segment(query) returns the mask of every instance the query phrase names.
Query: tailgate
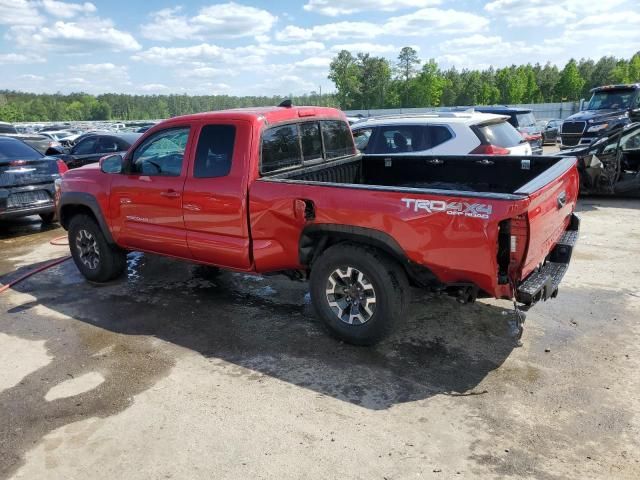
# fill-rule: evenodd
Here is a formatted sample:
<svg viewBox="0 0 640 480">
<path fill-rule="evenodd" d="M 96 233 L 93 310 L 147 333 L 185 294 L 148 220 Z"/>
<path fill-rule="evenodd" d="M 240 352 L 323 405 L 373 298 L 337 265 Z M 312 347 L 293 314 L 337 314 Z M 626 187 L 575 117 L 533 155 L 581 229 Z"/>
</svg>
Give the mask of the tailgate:
<svg viewBox="0 0 640 480">
<path fill-rule="evenodd" d="M 526 257 L 523 263 L 521 278 L 525 278 L 544 261 L 565 231 L 570 223 L 572 214 L 576 206 L 579 188 L 579 176 L 576 166 L 576 158 L 564 158 L 516 192 L 529 194 L 530 203 L 527 214 L 528 232 L 528 241 Z"/>
</svg>

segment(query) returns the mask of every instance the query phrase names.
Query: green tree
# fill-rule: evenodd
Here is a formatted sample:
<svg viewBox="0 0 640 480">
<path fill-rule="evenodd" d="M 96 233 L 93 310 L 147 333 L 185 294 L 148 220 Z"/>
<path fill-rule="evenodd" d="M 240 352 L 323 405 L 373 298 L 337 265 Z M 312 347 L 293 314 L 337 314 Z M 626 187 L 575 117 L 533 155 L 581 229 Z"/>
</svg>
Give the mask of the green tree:
<svg viewBox="0 0 640 480">
<path fill-rule="evenodd" d="M 336 87 L 338 102 L 341 108 L 346 109 L 350 108 L 360 92 L 359 69 L 356 58 L 347 50 L 341 50 L 338 54 L 332 61 L 330 65 L 330 71 L 328 78 L 333 81 Z M 171 111 L 171 103 L 169 103 L 169 108 Z"/>
<path fill-rule="evenodd" d="M 357 63 L 359 70 L 360 98 L 361 109 L 382 108 L 384 105 L 384 99 L 385 91 L 388 90 L 391 79 L 391 69 L 387 60 L 381 57 L 372 57 L 368 54 L 359 53 L 357 59 Z"/>
<path fill-rule="evenodd" d="M 404 97 L 404 101 L 403 106 L 408 106 L 410 87 L 411 89 L 410 82 L 411 78 L 416 74 L 417 68 L 420 63 L 420 59 L 418 58 L 417 51 L 411 47 L 403 47 L 398 56 L 398 61 L 396 66 L 398 77 L 403 83 Z"/>
<path fill-rule="evenodd" d="M 585 82 L 583 78 L 581 77 L 575 60 L 571 59 L 561 72 L 557 87 L 557 92 L 561 100 L 575 101 L 579 99 Z"/>
<path fill-rule="evenodd" d="M 631 57 L 629 64 L 629 81 L 633 83 L 640 82 L 640 51 L 636 53 Z"/>
</svg>

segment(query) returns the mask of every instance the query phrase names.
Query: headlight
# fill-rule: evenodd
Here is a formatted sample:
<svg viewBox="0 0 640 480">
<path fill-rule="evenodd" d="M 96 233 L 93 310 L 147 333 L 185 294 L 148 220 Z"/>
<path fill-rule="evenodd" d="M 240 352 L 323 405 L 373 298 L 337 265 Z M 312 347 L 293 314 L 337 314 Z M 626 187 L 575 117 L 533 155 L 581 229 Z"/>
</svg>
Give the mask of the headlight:
<svg viewBox="0 0 640 480">
<path fill-rule="evenodd" d="M 588 128 L 587 132 L 597 132 L 605 129 L 608 127 L 608 123 L 604 123 L 604 124 L 595 125 Z"/>
</svg>

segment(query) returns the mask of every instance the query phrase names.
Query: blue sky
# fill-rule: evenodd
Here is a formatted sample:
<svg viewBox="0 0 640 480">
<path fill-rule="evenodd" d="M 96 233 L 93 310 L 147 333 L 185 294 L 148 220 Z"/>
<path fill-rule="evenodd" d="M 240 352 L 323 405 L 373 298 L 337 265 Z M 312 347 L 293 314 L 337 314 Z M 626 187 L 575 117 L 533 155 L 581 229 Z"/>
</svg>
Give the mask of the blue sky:
<svg viewBox="0 0 640 480">
<path fill-rule="evenodd" d="M 422 59 L 435 58 L 442 67 L 472 68 L 547 61 L 561 65 L 571 57 L 630 56 L 640 48 L 640 15 L 636 0 L 457 0 L 301 0 L 217 2 L 207 1 L 123 1 L 64 2 L 56 0 L 0 0 L 0 88 L 39 92 L 83 91 L 95 94 L 109 92 L 153 94 L 178 93 L 200 94 L 277 95 L 334 89 L 327 77 L 329 61 L 339 50 L 364 51 L 394 60 L 402 46 L 416 47 Z"/>
</svg>

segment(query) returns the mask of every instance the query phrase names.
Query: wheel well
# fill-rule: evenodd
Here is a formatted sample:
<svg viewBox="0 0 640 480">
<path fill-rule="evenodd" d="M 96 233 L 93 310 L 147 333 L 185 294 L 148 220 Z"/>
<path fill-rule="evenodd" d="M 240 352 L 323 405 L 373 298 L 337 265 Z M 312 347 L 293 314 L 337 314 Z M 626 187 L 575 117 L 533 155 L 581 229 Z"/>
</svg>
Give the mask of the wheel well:
<svg viewBox="0 0 640 480">
<path fill-rule="evenodd" d="M 317 258 L 328 248 L 339 243 L 347 243 L 371 246 L 385 253 L 403 267 L 412 284 L 422 286 L 432 286 L 440 283 L 435 276 L 429 269 L 410 260 L 395 239 L 387 234 L 377 230 L 358 227 L 335 225 L 315 225 L 306 228 L 301 235 L 299 245 L 299 258 L 302 265 L 311 267 Z"/>
<path fill-rule="evenodd" d="M 92 218 L 98 222 L 91 208 L 85 205 L 71 204 L 63 205 L 60 211 L 60 222 L 64 229 L 68 229 L 72 217 L 81 214 L 86 215 Z"/>
</svg>

